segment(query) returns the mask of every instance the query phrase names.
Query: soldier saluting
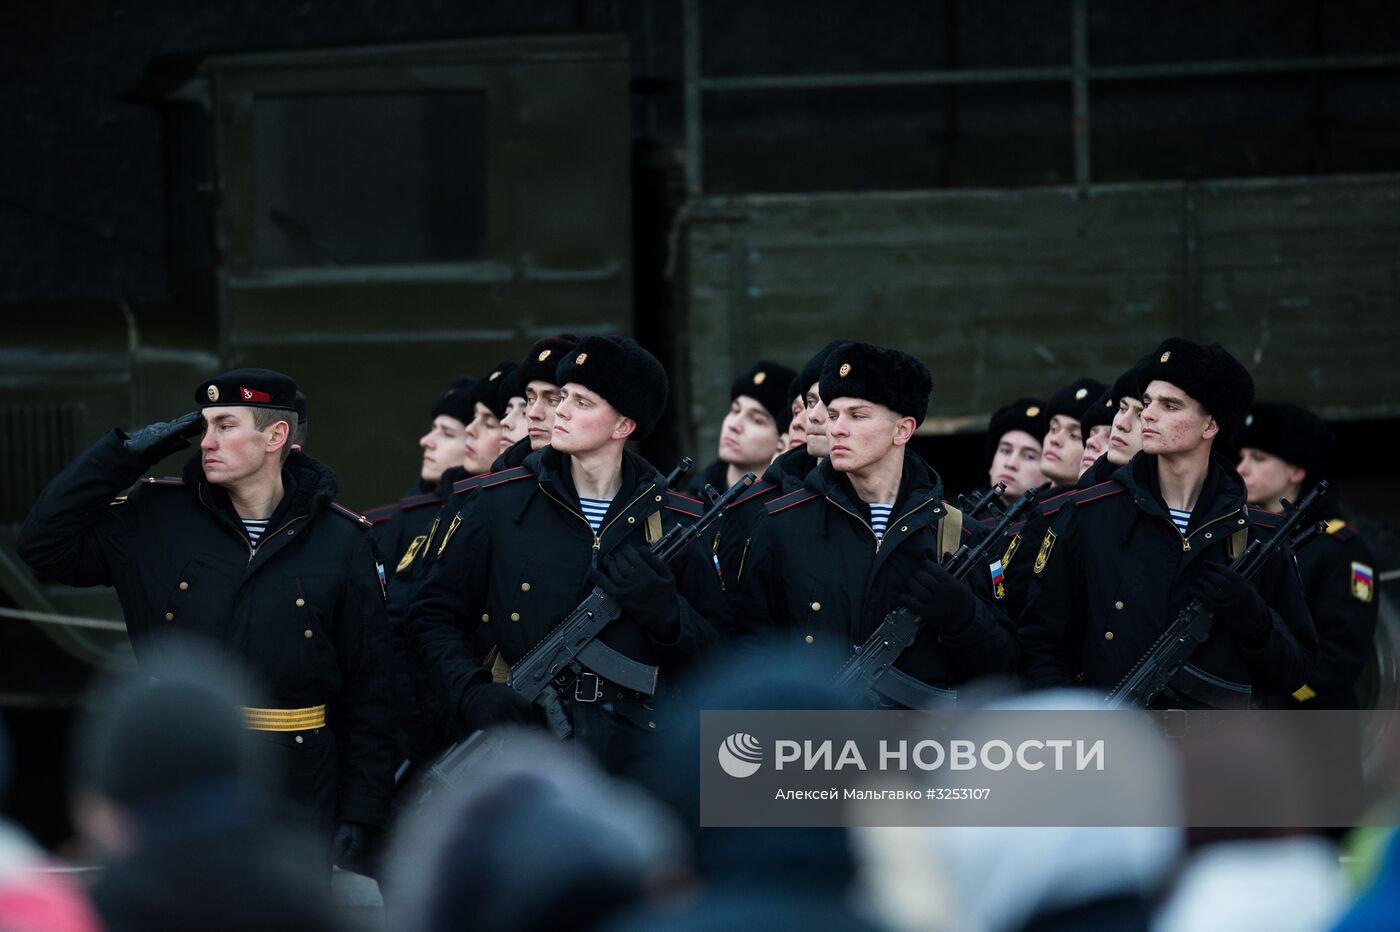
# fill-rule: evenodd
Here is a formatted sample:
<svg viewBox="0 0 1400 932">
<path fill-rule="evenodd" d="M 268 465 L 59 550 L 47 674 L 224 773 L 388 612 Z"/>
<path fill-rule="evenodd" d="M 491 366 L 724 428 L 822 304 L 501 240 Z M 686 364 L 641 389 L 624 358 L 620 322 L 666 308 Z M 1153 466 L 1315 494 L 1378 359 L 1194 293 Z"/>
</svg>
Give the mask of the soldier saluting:
<svg viewBox="0 0 1400 932">
<path fill-rule="evenodd" d="M 1189 707 L 1233 708 L 1249 704 L 1252 691 L 1289 694 L 1303 685 L 1317 650 L 1317 640 L 1290 553 L 1279 549 L 1252 581 L 1227 566 L 1255 534 L 1266 534 L 1279 520 L 1248 506 L 1245 487 L 1231 464 L 1213 451 L 1238 433 L 1253 397 L 1253 380 L 1243 366 L 1219 345 L 1204 346 L 1178 337 L 1165 340 L 1140 370 L 1144 449 L 1107 481 L 1073 493 L 1039 542 L 1028 601 L 1020 620 L 1021 650 L 1026 674 L 1033 688 L 1067 685 L 1079 677 L 1090 687 L 1111 691 L 1193 596 L 1201 598 L 1216 619 L 1210 635 L 1173 681 L 1173 704 Z"/>
<path fill-rule="evenodd" d="M 389 648 L 382 586 L 366 520 L 334 503 L 338 483 L 331 469 L 288 445 L 297 428 L 295 382 L 284 374 L 262 369 L 236 369 L 205 382 L 195 392 L 201 410 L 127 434 L 117 429 L 99 439 L 52 481 L 39 496 L 20 535 L 20 553 L 41 577 L 79 586 L 110 585 L 117 589 L 138 661 L 158 655 L 165 639 L 181 632 L 207 638 L 248 667 L 272 707 L 245 710 L 245 724 L 272 745 L 292 803 L 328 837 L 336 824 L 335 859 L 352 863 L 368 842 L 366 826 L 384 826 L 392 783 L 394 724 L 389 694 Z M 202 436 L 197 454 L 188 460 L 181 478 L 145 480 L 128 495 L 122 495 L 150 466 Z"/>
<path fill-rule="evenodd" d="M 667 566 L 648 547 L 676 523 L 700 516 L 699 502 L 667 491 L 665 477 L 643 459 L 625 449 L 627 441 L 650 432 L 663 411 L 669 383 L 659 362 L 631 339 L 588 336 L 561 358 L 554 381 L 559 387 L 551 444 L 531 453 L 520 467 L 490 475 L 480 482 L 444 535 L 430 572 L 406 613 L 419 664 L 456 711 L 461 733 L 502 723 L 537 720 L 538 709 L 507 684 L 493 683 L 480 649 L 484 644 L 496 647 L 506 664 L 514 664 L 553 630 L 597 584 L 622 608 L 622 616 L 604 629 L 601 641 L 632 660 L 660 668 L 662 685 L 657 696 L 641 695 L 586 670 L 565 673 L 555 684 L 577 738 L 613 770 L 627 770 L 651 736 L 666 726 L 664 692 L 667 677 L 717 640 L 730 621 L 708 549 L 699 540 Z"/>
</svg>

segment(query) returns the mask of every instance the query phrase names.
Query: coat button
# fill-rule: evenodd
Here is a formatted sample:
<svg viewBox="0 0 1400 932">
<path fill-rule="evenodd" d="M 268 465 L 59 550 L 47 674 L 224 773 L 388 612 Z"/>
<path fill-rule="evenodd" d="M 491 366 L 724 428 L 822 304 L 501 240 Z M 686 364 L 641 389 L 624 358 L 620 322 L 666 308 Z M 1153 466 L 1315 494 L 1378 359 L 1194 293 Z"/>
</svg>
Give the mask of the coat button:
<svg viewBox="0 0 1400 932">
<path fill-rule="evenodd" d="M 635 524 L 635 517 L 633 516 L 629 516 L 627 520 L 629 524 Z"/>
<path fill-rule="evenodd" d="M 527 582 L 521 584 L 521 590 L 528 593 L 531 589 L 531 585 Z"/>
<path fill-rule="evenodd" d="M 1106 631 L 1104 635 L 1105 640 L 1109 640 L 1110 641 L 1114 639 L 1114 632 L 1110 631 Z"/>
<path fill-rule="evenodd" d="M 313 631 L 310 629 L 306 629 L 304 632 L 304 638 L 309 639 L 313 637 Z"/>
<path fill-rule="evenodd" d="M 820 601 L 814 601 L 810 603 L 810 607 L 812 611 L 820 611 L 822 607 Z"/>
<path fill-rule="evenodd" d="M 297 735 L 295 738 L 295 742 L 299 744 L 304 743 L 304 739 L 302 735 Z"/>
<path fill-rule="evenodd" d="M 1115 601 L 1114 606 L 1115 610 L 1121 610 L 1124 608 L 1124 604 L 1121 600 L 1119 601 Z"/>
<path fill-rule="evenodd" d="M 906 526 L 901 526 L 900 529 L 901 532 L 907 532 L 908 530 L 907 524 Z"/>
<path fill-rule="evenodd" d="M 814 643 L 814 637 L 811 635 L 806 635 L 804 638 L 804 642 L 807 644 L 811 644 Z"/>
<path fill-rule="evenodd" d="M 664 498 L 660 495 L 658 495 L 654 498 L 656 502 L 661 502 Z"/>
<path fill-rule="evenodd" d="M 305 602 L 304 598 L 298 598 L 294 601 L 297 607 L 305 607 Z"/>
<path fill-rule="evenodd" d="M 293 529 L 287 532 L 288 536 L 294 536 L 295 534 L 295 530 Z"/>
<path fill-rule="evenodd" d="M 1206 532 L 1203 536 L 1207 539 L 1211 539 L 1212 537 L 1212 533 L 1210 532 Z"/>
<path fill-rule="evenodd" d="M 483 613 L 480 620 L 484 623 L 489 623 L 490 619 L 489 613 Z"/>
<path fill-rule="evenodd" d="M 1240 518 L 1242 519 L 1238 519 L 1238 524 L 1243 525 L 1246 523 L 1246 519 Z"/>
<path fill-rule="evenodd" d="M 183 591 L 188 590 L 189 586 L 188 582 L 182 580 L 179 584 L 179 589 Z"/>
<path fill-rule="evenodd" d="M 509 619 L 513 622 L 518 622 L 521 617 L 519 613 L 512 612 Z"/>
<path fill-rule="evenodd" d="M 173 621 L 175 616 L 172 612 L 167 612 L 164 617 L 166 621 Z"/>
</svg>

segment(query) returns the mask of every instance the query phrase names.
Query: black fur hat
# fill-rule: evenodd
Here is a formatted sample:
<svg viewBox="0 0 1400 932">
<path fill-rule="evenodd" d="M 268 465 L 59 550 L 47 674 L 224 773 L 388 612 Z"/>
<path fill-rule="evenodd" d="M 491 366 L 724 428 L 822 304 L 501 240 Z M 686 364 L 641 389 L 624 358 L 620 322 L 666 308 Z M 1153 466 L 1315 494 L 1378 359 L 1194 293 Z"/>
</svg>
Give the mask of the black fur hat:
<svg viewBox="0 0 1400 932">
<path fill-rule="evenodd" d="M 1335 441 L 1333 433 L 1322 420 L 1306 408 L 1286 402 L 1259 402 L 1253 406 L 1238 437 L 1238 446 L 1261 450 L 1307 471 L 1304 485 L 1306 489 L 1327 476 Z"/>
<path fill-rule="evenodd" d="M 769 360 L 760 360 L 753 367 L 736 377 L 731 386 L 731 402 L 741 395 L 747 396 L 760 403 L 774 420 L 780 433 L 786 432 L 790 426 L 792 414 L 791 405 L 794 396 L 783 398 L 796 374 L 793 370 Z"/>
<path fill-rule="evenodd" d="M 1050 419 L 1058 415 L 1081 421 L 1085 414 L 1099 397 L 1109 387 L 1104 383 L 1091 377 L 1082 377 L 1053 393 L 1048 403 L 1046 415 L 1047 426 Z"/>
<path fill-rule="evenodd" d="M 435 398 L 430 409 L 430 418 L 434 419 L 440 415 L 446 415 L 461 421 L 464 425 L 470 423 L 475 416 L 474 401 L 472 390 L 478 379 L 469 375 L 460 375 L 446 389 Z"/>
<path fill-rule="evenodd" d="M 843 339 L 829 342 L 808 360 L 802 369 L 792 381 L 789 387 L 789 402 L 799 397 L 804 397 L 810 388 L 820 380 L 822 368 L 827 358 L 834 349 L 841 344 L 849 341 Z"/>
<path fill-rule="evenodd" d="M 932 388 L 931 374 L 923 363 L 909 354 L 867 343 L 847 341 L 833 348 L 821 370 L 820 389 L 823 402 L 829 405 L 837 398 L 854 397 L 886 406 L 901 416 L 913 417 L 920 425 L 925 417 Z"/>
<path fill-rule="evenodd" d="M 505 417 L 510 397 L 515 393 L 513 380 L 509 377 L 516 368 L 516 363 L 512 361 L 502 361 L 474 384 L 469 393 L 474 404 L 478 402 L 486 406 L 497 419 Z"/>
<path fill-rule="evenodd" d="M 1046 412 L 1046 402 L 1036 398 L 1026 397 L 1017 400 L 997 410 L 991 417 L 988 428 L 988 458 L 993 457 L 1002 437 L 1007 433 L 1013 431 L 1023 431 L 1035 439 L 1038 444 L 1042 442 L 1047 429 L 1048 419 Z"/>
<path fill-rule="evenodd" d="M 568 351 L 574 348 L 579 341 L 579 337 L 571 333 L 563 333 L 540 338 L 528 350 L 519 366 L 517 374 L 521 394 L 531 381 L 542 381 L 553 385 L 559 364 Z"/>
<path fill-rule="evenodd" d="M 1112 401 L 1115 409 L 1124 397 L 1131 398 L 1140 402 L 1142 387 L 1139 383 L 1140 373 L 1153 357 L 1146 354 L 1135 362 L 1133 366 L 1118 377 L 1115 381 L 1112 388 Z"/>
<path fill-rule="evenodd" d="M 1084 413 L 1080 419 L 1081 432 L 1086 438 L 1089 431 L 1095 426 L 1111 426 L 1113 420 L 1118 411 L 1118 407 L 1113 396 L 1113 389 L 1105 389 L 1095 400 Z"/>
<path fill-rule="evenodd" d="M 1252 377 L 1242 364 L 1218 344 L 1203 345 L 1180 337 L 1173 337 L 1162 341 L 1139 372 L 1139 385 L 1142 392 L 1153 380 L 1162 380 L 1175 386 L 1200 403 L 1219 425 L 1221 444 L 1230 443 L 1237 435 L 1253 402 L 1254 384 Z"/>
<path fill-rule="evenodd" d="M 632 339 L 613 336 L 590 336 L 583 339 L 561 359 L 556 375 L 556 384 L 578 383 L 601 396 L 623 415 L 634 420 L 638 427 L 634 436 L 637 440 L 649 434 L 659 420 L 665 408 L 669 386 L 667 374 L 657 359 Z"/>
</svg>

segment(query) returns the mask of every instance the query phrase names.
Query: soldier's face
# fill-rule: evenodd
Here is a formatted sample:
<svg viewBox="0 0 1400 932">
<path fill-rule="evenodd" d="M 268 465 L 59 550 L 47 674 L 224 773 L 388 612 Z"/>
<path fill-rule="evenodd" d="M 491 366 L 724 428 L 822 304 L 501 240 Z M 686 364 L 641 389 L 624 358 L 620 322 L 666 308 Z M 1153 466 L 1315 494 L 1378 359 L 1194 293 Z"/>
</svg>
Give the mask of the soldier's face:
<svg viewBox="0 0 1400 932">
<path fill-rule="evenodd" d="M 464 431 L 464 456 L 462 464 L 469 474 L 476 475 L 489 471 L 491 465 L 500 452 L 500 442 L 503 432 L 502 424 L 485 405 L 478 402 L 475 409 L 475 415 Z"/>
<path fill-rule="evenodd" d="M 828 410 L 820 398 L 819 383 L 814 382 L 805 395 L 805 407 L 806 415 L 805 422 L 808 452 L 812 457 L 824 458 L 830 455 L 830 441 L 828 435 Z"/>
<path fill-rule="evenodd" d="M 252 408 L 227 406 L 204 408 L 205 431 L 200 444 L 201 461 L 207 481 L 213 485 L 228 485 L 240 482 L 258 473 L 270 459 L 280 465 L 280 449 L 287 437 L 285 421 L 277 422 L 262 431 L 254 427 Z"/>
<path fill-rule="evenodd" d="M 721 461 L 734 465 L 755 467 L 768 464 L 779 449 L 779 432 L 773 419 L 759 402 L 747 395 L 740 395 L 731 402 L 731 409 L 724 419 L 718 447 L 718 456 Z"/>
<path fill-rule="evenodd" d="M 1045 480 L 1040 468 L 1041 442 L 1025 431 L 1013 430 L 1005 433 L 1000 440 L 989 471 L 990 486 L 1001 482 L 1007 486 L 1002 498 L 1013 500 L 1031 488 L 1037 488 L 1044 484 Z"/>
<path fill-rule="evenodd" d="M 791 405 L 791 423 L 786 438 L 786 449 L 791 450 L 806 443 L 806 431 L 805 402 L 802 397 L 795 397 Z"/>
<path fill-rule="evenodd" d="M 1111 425 L 1099 425 L 1091 428 L 1087 437 L 1084 442 L 1084 450 L 1079 465 L 1081 475 L 1091 467 L 1106 452 L 1112 430 Z"/>
<path fill-rule="evenodd" d="M 446 415 L 440 415 L 435 418 L 429 431 L 421 437 L 419 443 L 423 451 L 420 475 L 425 482 L 433 483 L 438 481 L 445 470 L 463 464 L 463 439 L 465 427 L 457 418 Z"/>
<path fill-rule="evenodd" d="M 1051 420 L 1043 445 L 1041 468 L 1046 478 L 1057 484 L 1073 484 L 1079 476 L 1079 463 L 1083 453 L 1082 433 L 1079 421 L 1064 415 L 1055 415 Z"/>
<path fill-rule="evenodd" d="M 1130 461 L 1142 448 L 1142 403 L 1137 399 L 1124 396 L 1120 401 L 1118 412 L 1113 421 L 1107 453 L 1110 462 L 1116 465 L 1123 465 Z"/>
<path fill-rule="evenodd" d="M 825 408 L 826 418 L 826 437 L 830 445 L 829 455 L 833 468 L 841 472 L 858 472 L 891 456 L 902 456 L 904 446 L 913 434 L 914 419 L 906 417 L 902 418 L 885 406 L 854 398 L 838 398 Z"/>
<path fill-rule="evenodd" d="M 577 383 L 569 383 L 561 387 L 561 400 L 556 410 L 551 444 L 561 452 L 576 455 L 601 450 L 613 441 L 627 439 L 635 429 L 635 422 L 623 416 L 609 403 L 600 396 Z"/>
<path fill-rule="evenodd" d="M 1276 456 L 1255 448 L 1245 447 L 1241 451 L 1237 469 L 1246 486 L 1249 503 L 1275 510 L 1280 508 L 1279 499 L 1285 497 L 1295 501 L 1307 471 Z"/>
<path fill-rule="evenodd" d="M 1198 402 L 1178 387 L 1162 380 L 1153 380 L 1143 393 L 1143 428 L 1142 451 L 1151 454 L 1170 455 L 1190 452 L 1217 436 L 1219 429 L 1215 421 Z"/>
<path fill-rule="evenodd" d="M 526 387 L 526 403 L 525 414 L 527 425 L 527 432 L 532 450 L 537 450 L 550 445 L 555 418 L 555 411 L 560 401 L 560 390 L 558 386 L 541 380 L 531 380 Z"/>
<path fill-rule="evenodd" d="M 502 435 L 500 443 L 502 449 L 507 448 L 520 440 L 525 438 L 527 434 L 527 420 L 525 415 L 526 399 L 520 396 L 514 396 L 509 400 L 505 417 L 502 421 Z"/>
</svg>

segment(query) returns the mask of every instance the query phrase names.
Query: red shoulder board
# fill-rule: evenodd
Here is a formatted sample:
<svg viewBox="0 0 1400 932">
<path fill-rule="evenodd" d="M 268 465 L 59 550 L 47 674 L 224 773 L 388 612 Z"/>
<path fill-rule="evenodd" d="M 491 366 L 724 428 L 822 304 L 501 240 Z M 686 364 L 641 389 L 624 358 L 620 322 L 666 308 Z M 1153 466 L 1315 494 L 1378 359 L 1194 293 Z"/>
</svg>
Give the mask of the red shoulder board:
<svg viewBox="0 0 1400 932">
<path fill-rule="evenodd" d="M 528 468 L 522 466 L 486 474 L 476 478 L 480 479 L 479 488 L 485 489 L 490 488 L 521 479 L 533 478 L 536 474 Z"/>
<path fill-rule="evenodd" d="M 330 502 L 330 509 L 349 518 L 362 526 L 367 528 L 371 527 L 373 523 L 364 516 L 350 510 L 335 502 Z"/>
<path fill-rule="evenodd" d="M 409 510 L 431 504 L 438 505 L 443 504 L 441 499 L 435 492 L 403 497 L 398 504 L 402 510 Z"/>
<path fill-rule="evenodd" d="M 453 484 L 452 491 L 455 495 L 466 491 L 480 487 L 483 480 L 489 477 L 490 474 L 482 474 L 464 478 L 457 481 Z"/>
<path fill-rule="evenodd" d="M 703 516 L 705 509 L 704 505 L 698 500 L 677 492 L 667 491 L 665 508 L 669 509 L 697 519 Z"/>
<path fill-rule="evenodd" d="M 183 487 L 185 483 L 182 477 L 146 477 L 143 481 L 146 485 L 165 487 Z"/>
<path fill-rule="evenodd" d="M 779 497 L 771 501 L 765 506 L 768 513 L 774 515 L 788 508 L 820 498 L 820 494 L 804 488 Z"/>
<path fill-rule="evenodd" d="M 1116 495 L 1127 491 L 1125 487 L 1118 482 L 1108 481 L 1081 490 L 1077 490 L 1065 496 L 1057 496 L 1057 498 L 1063 498 L 1067 501 L 1073 501 L 1078 508 L 1088 503 Z M 1055 506 L 1054 511 L 1041 512 L 1046 515 L 1053 514 L 1063 506 L 1064 502 L 1060 502 Z"/>
<path fill-rule="evenodd" d="M 748 502 L 771 494 L 779 490 L 779 485 L 759 479 L 751 487 L 729 507 L 733 508 Z"/>
</svg>

